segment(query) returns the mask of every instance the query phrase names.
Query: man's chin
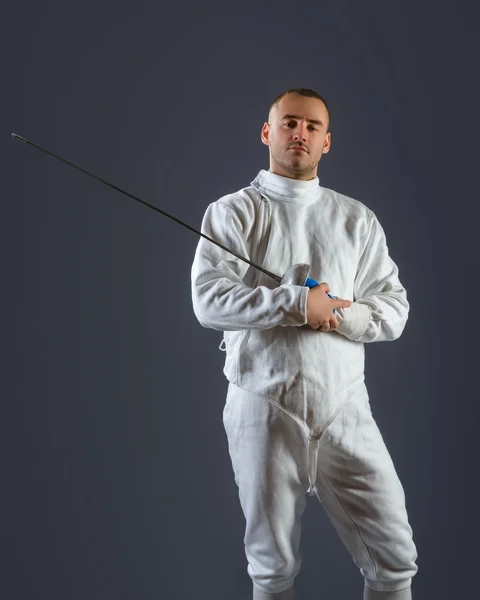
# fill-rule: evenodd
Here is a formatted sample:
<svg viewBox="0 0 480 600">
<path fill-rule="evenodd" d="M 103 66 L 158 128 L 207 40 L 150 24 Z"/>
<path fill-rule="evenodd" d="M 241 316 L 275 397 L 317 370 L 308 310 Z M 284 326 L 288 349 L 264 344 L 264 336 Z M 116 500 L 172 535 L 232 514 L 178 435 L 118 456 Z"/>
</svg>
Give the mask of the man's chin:
<svg viewBox="0 0 480 600">
<path fill-rule="evenodd" d="M 285 168 L 297 174 L 302 173 L 306 173 L 313 170 L 314 166 L 309 164 L 308 165 L 303 162 L 304 161 L 299 160 L 295 160 L 293 161 L 289 161 L 289 162 L 285 164 Z"/>
<path fill-rule="evenodd" d="M 278 161 L 274 161 L 277 166 L 283 171 L 290 174 L 295 176 L 296 178 L 304 175 L 308 176 L 315 171 L 316 165 L 307 162 L 303 156 L 296 157 L 291 157 L 287 160 Z"/>
</svg>

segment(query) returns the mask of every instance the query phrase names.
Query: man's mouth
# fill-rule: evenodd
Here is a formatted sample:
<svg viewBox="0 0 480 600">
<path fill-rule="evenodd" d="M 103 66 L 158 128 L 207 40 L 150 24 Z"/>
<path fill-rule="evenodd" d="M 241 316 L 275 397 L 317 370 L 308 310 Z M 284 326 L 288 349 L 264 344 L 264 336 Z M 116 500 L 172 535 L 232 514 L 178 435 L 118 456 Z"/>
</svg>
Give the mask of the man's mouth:
<svg viewBox="0 0 480 600">
<path fill-rule="evenodd" d="M 289 149 L 291 150 L 300 150 L 306 153 L 307 151 L 304 147 L 300 146 L 294 146 Z"/>
</svg>

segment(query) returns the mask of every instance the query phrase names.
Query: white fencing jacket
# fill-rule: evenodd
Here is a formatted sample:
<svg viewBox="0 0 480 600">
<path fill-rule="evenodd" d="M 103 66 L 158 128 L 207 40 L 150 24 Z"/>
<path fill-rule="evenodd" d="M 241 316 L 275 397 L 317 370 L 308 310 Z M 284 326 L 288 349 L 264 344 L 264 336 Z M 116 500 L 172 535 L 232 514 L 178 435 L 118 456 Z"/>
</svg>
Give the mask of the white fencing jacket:
<svg viewBox="0 0 480 600">
<path fill-rule="evenodd" d="M 312 461 L 316 443 L 348 399 L 364 381 L 364 343 L 395 340 L 402 334 L 410 311 L 406 292 L 399 280 L 397 267 L 389 255 L 384 231 L 374 213 L 361 202 L 320 186 L 318 177 L 308 181 L 299 181 L 261 170 L 250 186 L 223 197 L 208 206 L 202 222 L 202 232 L 239 254 L 280 276 L 294 263 L 311 264 L 310 277 L 329 284 L 332 296 L 353 301 L 352 307 L 335 310 L 340 327 L 328 333 L 311 329 L 306 323 L 307 287 L 279 283 L 203 238 L 197 246 L 191 273 L 193 309 L 199 322 L 205 327 L 223 331 L 226 353 L 224 372 L 228 380 L 240 387 L 264 396 L 290 414 L 306 432 L 312 444 Z"/>
</svg>

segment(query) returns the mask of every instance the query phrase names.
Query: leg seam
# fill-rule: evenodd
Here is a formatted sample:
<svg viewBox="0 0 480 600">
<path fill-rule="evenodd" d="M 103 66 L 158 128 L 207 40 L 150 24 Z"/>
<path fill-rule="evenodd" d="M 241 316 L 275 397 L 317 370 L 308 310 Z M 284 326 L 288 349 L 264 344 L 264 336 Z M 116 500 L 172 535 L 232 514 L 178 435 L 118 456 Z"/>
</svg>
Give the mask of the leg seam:
<svg viewBox="0 0 480 600">
<path fill-rule="evenodd" d="M 339 504 L 354 527 L 361 542 L 371 562 L 374 573 L 376 579 L 377 577 L 377 569 L 376 564 L 372 556 L 366 543 L 363 538 L 357 525 L 347 510 L 343 503 L 330 484 L 327 477 L 320 469 L 320 473 L 329 489 L 336 499 Z M 317 493 L 318 500 L 321 501 L 318 495 Z"/>
</svg>

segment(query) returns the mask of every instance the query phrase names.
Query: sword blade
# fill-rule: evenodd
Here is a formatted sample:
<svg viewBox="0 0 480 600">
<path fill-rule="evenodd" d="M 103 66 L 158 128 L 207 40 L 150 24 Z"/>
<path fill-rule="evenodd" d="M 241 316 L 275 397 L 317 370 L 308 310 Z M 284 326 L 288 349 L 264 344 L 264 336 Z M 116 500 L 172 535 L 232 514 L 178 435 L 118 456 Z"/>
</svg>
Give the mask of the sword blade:
<svg viewBox="0 0 480 600">
<path fill-rule="evenodd" d="M 111 183 L 96 175 L 82 168 L 52 152 L 12 132 L 12 137 L 37 149 L 59 160 L 106 185 L 146 206 L 183 226 L 221 248 L 256 269 L 262 272 L 281 284 L 282 278 L 275 274 L 254 263 L 248 259 L 238 254 L 200 231 L 196 229 L 172 215 Z"/>
</svg>

